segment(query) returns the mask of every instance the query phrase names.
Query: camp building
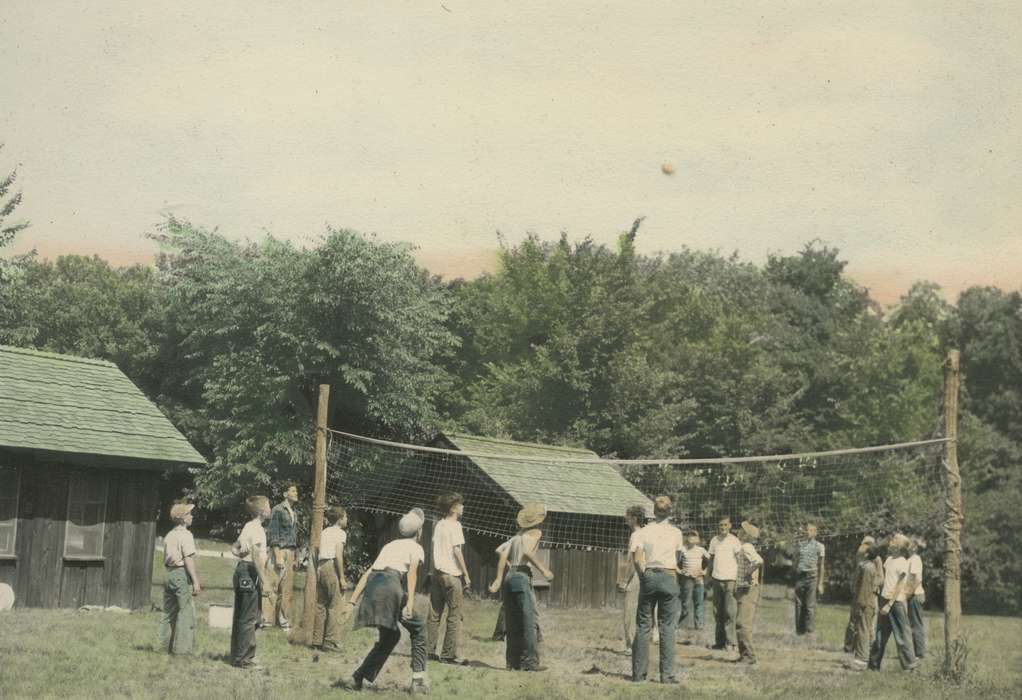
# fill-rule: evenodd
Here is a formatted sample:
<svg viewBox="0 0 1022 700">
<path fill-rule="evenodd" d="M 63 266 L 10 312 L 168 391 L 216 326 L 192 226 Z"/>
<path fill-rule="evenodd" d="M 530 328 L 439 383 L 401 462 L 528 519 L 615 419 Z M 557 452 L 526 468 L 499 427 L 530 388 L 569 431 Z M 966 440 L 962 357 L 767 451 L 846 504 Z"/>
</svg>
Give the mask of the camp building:
<svg viewBox="0 0 1022 700">
<path fill-rule="evenodd" d="M 205 463 L 202 457 L 160 411 L 113 363 L 0 345 L 0 581 L 13 587 L 18 607 L 74 607 L 92 605 L 140 608 L 149 603 L 158 510 L 158 483 L 164 470 Z"/>
</svg>

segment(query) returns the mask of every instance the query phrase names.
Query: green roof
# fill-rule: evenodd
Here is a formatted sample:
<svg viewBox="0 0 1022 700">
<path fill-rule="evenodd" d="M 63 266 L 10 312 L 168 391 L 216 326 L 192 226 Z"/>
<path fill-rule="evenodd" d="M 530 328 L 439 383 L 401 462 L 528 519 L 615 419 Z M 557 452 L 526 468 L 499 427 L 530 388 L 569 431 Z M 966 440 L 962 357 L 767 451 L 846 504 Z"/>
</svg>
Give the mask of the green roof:
<svg viewBox="0 0 1022 700">
<path fill-rule="evenodd" d="M 520 505 L 529 502 L 544 502 L 548 511 L 621 517 L 626 507 L 640 505 L 652 514 L 652 502 L 621 475 L 612 463 L 599 461 L 599 455 L 589 450 L 557 446 L 549 446 L 452 433 L 443 435 L 458 451 L 470 453 L 467 457 Z M 594 460 L 585 462 L 558 462 L 557 460 Z M 529 461 L 532 456 L 538 461 Z"/>
<path fill-rule="evenodd" d="M 109 362 L 5 346 L 0 346 L 0 447 L 84 455 L 118 457 L 168 464 L 204 464 L 205 460 L 163 414 L 116 365 Z"/>
</svg>

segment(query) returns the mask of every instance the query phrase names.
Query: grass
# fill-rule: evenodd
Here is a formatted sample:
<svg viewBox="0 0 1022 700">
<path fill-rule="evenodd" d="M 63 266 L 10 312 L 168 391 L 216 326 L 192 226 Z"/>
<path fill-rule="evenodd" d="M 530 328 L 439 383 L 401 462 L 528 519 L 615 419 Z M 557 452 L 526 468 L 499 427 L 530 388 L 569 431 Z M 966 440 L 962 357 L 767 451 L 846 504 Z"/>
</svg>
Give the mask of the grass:
<svg viewBox="0 0 1022 700">
<path fill-rule="evenodd" d="M 1013 698 L 1022 695 L 1022 619 L 968 616 L 962 620 L 969 647 L 970 679 L 963 688 L 946 687 L 935 676 L 943 650 L 941 617 L 929 617 L 930 653 L 921 673 L 900 672 L 891 643 L 883 672 L 852 673 L 843 669 L 841 647 L 847 611 L 843 606 L 818 607 L 818 637 L 811 645 L 792 635 L 792 605 L 781 588 L 769 588 L 758 612 L 756 642 L 761 663 L 751 669 L 737 666 L 705 648 L 705 638 L 677 646 L 679 663 L 687 672 L 684 688 L 627 682 L 631 659 L 620 651 L 620 611 L 542 610 L 546 641 L 542 660 L 551 670 L 535 675 L 503 671 L 503 644 L 488 641 L 498 608 L 492 600 L 467 602 L 462 654 L 474 662 L 469 668 L 429 664 L 434 696 L 471 699 L 644 698 L 690 697 L 695 698 L 914 698 L 954 697 Z M 373 630 L 346 631 L 340 655 L 322 655 L 288 642 L 283 632 L 271 629 L 258 634 L 258 656 L 266 672 L 245 672 L 226 664 L 230 630 L 210 629 L 206 623 L 209 603 L 230 603 L 233 565 L 229 560 L 199 559 L 205 589 L 199 600 L 198 653 L 188 658 L 171 657 L 154 649 L 159 614 L 156 610 L 129 614 L 59 610 L 16 610 L 0 615 L 0 698 L 272 698 L 355 697 L 355 693 L 338 688 L 335 682 L 348 676 L 376 639 Z M 409 675 L 406 636 L 384 669 L 370 698 L 406 697 Z M 162 564 L 154 569 L 153 603 L 162 601 Z M 301 593 L 296 590 L 295 600 L 300 609 Z"/>
</svg>

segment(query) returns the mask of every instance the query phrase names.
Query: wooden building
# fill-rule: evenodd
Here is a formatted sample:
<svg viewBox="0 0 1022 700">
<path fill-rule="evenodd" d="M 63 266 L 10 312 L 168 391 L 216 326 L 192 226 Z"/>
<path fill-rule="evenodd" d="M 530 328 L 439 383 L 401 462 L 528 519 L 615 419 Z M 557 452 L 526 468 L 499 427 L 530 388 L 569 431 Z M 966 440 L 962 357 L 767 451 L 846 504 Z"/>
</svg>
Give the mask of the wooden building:
<svg viewBox="0 0 1022 700">
<path fill-rule="evenodd" d="M 158 483 L 163 471 L 205 461 L 161 412 L 115 365 L 109 362 L 0 346 L 0 580 L 14 588 L 17 607 L 76 607 L 87 604 L 137 609 L 149 605 L 158 510 Z"/>
<path fill-rule="evenodd" d="M 441 491 L 456 490 L 466 497 L 466 510 L 462 522 L 466 535 L 465 555 L 474 592 L 485 596 L 497 565 L 496 547 L 516 530 L 515 517 L 522 504 L 542 501 L 548 510 L 540 553 L 556 576 L 551 586 L 535 571 L 534 578 L 540 600 L 550 607 L 610 608 L 621 602 L 616 586 L 627 564 L 625 554 L 629 533 L 623 515 L 627 506 L 640 505 L 652 516 L 652 502 L 608 463 L 572 461 L 600 459 L 596 453 L 582 449 L 526 443 L 453 433 L 440 435 L 431 446 L 464 453 L 426 456 L 410 461 L 388 488 L 362 488 L 362 502 L 350 504 L 383 513 L 400 513 L 415 505 L 430 507 Z M 422 542 L 430 566 L 432 526 L 439 514 L 433 512 L 424 527 Z M 385 540 L 394 535 L 383 528 Z M 380 516 L 381 526 L 392 519 Z"/>
</svg>

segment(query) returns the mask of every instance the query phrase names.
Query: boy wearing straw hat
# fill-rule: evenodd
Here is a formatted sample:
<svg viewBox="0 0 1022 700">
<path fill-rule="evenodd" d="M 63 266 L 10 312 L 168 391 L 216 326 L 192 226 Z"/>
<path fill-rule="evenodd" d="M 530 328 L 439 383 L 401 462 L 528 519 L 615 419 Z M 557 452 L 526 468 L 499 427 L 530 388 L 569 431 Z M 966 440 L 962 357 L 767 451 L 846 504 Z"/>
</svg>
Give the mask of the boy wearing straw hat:
<svg viewBox="0 0 1022 700">
<path fill-rule="evenodd" d="M 196 553 L 193 535 L 188 530 L 193 521 L 193 504 L 177 503 L 170 509 L 170 516 L 176 525 L 164 538 L 164 562 L 166 570 L 163 610 L 159 630 L 161 646 L 172 654 L 189 654 L 193 652 L 195 641 L 195 611 L 192 597 L 201 593 L 201 586 L 194 561 Z"/>
<path fill-rule="evenodd" d="M 679 683 L 675 671 L 675 632 L 678 616 L 679 589 L 677 575 L 679 553 L 684 549 L 683 534 L 669 522 L 674 507 L 669 496 L 658 496 L 654 502 L 654 522 L 633 533 L 629 545 L 633 558 L 633 564 L 640 580 L 639 602 L 636 615 L 636 632 L 632 650 L 632 681 L 639 682 L 646 680 L 649 664 L 649 646 L 654 614 L 658 617 L 660 642 L 659 665 L 661 683 Z"/>
<path fill-rule="evenodd" d="M 740 553 L 737 558 L 738 569 L 736 577 L 735 597 L 737 602 L 736 629 L 739 657 L 741 663 L 753 664 L 757 662 L 753 645 L 753 638 L 755 623 L 755 615 L 760 597 L 760 572 L 763 565 L 763 560 L 756 550 L 754 545 L 760 534 L 760 529 L 747 520 L 742 522 L 738 532 L 738 537 L 742 544 Z"/>
</svg>

